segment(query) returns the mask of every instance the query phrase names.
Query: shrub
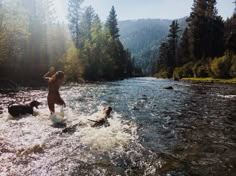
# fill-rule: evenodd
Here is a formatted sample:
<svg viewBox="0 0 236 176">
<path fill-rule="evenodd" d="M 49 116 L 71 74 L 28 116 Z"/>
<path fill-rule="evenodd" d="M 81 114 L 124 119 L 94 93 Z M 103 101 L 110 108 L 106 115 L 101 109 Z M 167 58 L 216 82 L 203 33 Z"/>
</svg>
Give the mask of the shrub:
<svg viewBox="0 0 236 176">
<path fill-rule="evenodd" d="M 196 72 L 195 73 L 197 77 L 203 77 L 201 78 L 208 77 L 209 76 L 208 71 L 208 66 L 206 65 L 200 65 L 196 68 Z"/>
<path fill-rule="evenodd" d="M 193 64 L 194 63 L 190 62 L 184 65 L 185 66 L 175 68 L 173 75 L 174 79 L 180 79 L 184 77 L 193 77 L 193 72 L 192 70 Z"/>
<path fill-rule="evenodd" d="M 207 62 L 204 60 L 200 61 L 198 61 L 198 62 L 194 64 L 193 69 L 193 73 L 194 77 L 202 77 L 202 78 L 210 76 L 209 75 L 209 71 L 208 62 Z"/>
<path fill-rule="evenodd" d="M 155 73 L 155 77 L 162 78 L 171 78 L 173 73 L 173 69 L 169 67 L 163 66 L 161 66 L 159 71 L 156 75 Z"/>
<path fill-rule="evenodd" d="M 212 75 L 212 77 L 217 78 L 227 78 L 231 76 L 229 74 L 231 65 L 231 61 L 230 57 L 224 56 L 222 57 L 213 59 L 210 63 L 210 67 Z"/>
<path fill-rule="evenodd" d="M 182 67 L 183 69 L 183 77 L 193 77 L 193 70 L 192 72 L 193 63 L 191 62 L 186 64 Z"/>
<path fill-rule="evenodd" d="M 178 80 L 182 78 L 183 77 L 183 73 L 181 67 L 176 67 L 174 70 L 173 74 L 173 78 L 176 80 Z"/>
</svg>

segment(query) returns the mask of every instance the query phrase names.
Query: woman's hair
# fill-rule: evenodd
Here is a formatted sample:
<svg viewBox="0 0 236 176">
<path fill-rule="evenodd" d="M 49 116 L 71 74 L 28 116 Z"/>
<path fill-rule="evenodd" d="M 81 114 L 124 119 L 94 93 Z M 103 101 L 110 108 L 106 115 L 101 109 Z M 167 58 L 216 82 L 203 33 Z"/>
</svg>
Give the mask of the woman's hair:
<svg viewBox="0 0 236 176">
<path fill-rule="evenodd" d="M 58 71 L 52 76 L 51 80 L 54 81 L 56 81 L 61 80 L 64 76 L 64 72 L 62 71 Z"/>
</svg>

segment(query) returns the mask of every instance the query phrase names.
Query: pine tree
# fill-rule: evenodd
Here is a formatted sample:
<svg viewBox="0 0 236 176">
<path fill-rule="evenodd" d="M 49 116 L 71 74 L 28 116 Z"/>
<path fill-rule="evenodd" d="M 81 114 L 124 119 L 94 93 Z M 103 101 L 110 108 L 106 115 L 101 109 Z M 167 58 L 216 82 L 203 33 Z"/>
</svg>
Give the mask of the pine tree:
<svg viewBox="0 0 236 176">
<path fill-rule="evenodd" d="M 168 58 L 167 63 L 168 67 L 175 67 L 176 65 L 177 57 L 176 53 L 178 41 L 179 36 L 178 35 L 179 31 L 180 32 L 179 28 L 179 24 L 178 24 L 177 20 L 174 20 L 170 26 L 170 28 L 168 38 Z"/>
<path fill-rule="evenodd" d="M 186 28 L 183 33 L 181 39 L 180 44 L 179 42 L 179 46 L 177 50 L 178 54 L 177 52 L 177 66 L 181 66 L 188 62 L 189 62 L 190 53 L 189 50 L 189 41 L 188 32 L 188 28 Z"/>
<path fill-rule="evenodd" d="M 106 26 L 109 30 L 110 34 L 111 35 L 113 39 L 115 39 L 119 38 L 119 32 L 117 18 L 116 12 L 114 6 L 112 6 L 109 16 L 106 22 Z"/>
<path fill-rule="evenodd" d="M 90 6 L 86 8 L 84 13 L 82 15 L 80 25 L 80 31 L 81 39 L 80 43 L 81 41 L 81 46 L 83 46 L 84 42 L 87 40 L 91 40 L 91 31 L 92 25 L 94 18 L 95 14 L 94 13 L 94 9 Z"/>
<path fill-rule="evenodd" d="M 74 43 L 76 48 L 81 48 L 81 44 L 80 42 L 81 38 L 80 31 L 80 25 L 81 9 L 81 5 L 83 1 L 84 0 L 69 0 L 68 3 L 68 13 L 69 27 L 72 37 Z"/>
<path fill-rule="evenodd" d="M 204 50 L 207 39 L 205 36 L 207 32 L 206 31 L 206 18 L 207 4 L 206 0 L 194 0 L 192 11 L 189 18 L 186 20 L 188 21 L 189 33 L 190 50 L 191 58 L 195 60 L 198 60 L 205 56 Z"/>
<path fill-rule="evenodd" d="M 236 6 L 235 8 L 234 13 L 232 17 L 225 22 L 225 48 L 226 50 L 235 54 L 236 52 Z M 234 2 L 235 4 L 236 5 L 236 1 Z"/>
<path fill-rule="evenodd" d="M 207 29 L 206 33 L 207 31 L 206 37 L 208 38 L 205 49 L 205 56 L 208 57 L 212 57 L 210 58 L 222 56 L 224 51 L 223 47 L 224 27 L 224 23 L 222 17 L 218 16 L 217 13 L 218 13 L 216 7 L 216 0 L 208 0 L 208 4 L 207 15 L 206 17 L 207 19 L 206 23 Z"/>
<path fill-rule="evenodd" d="M 112 6 L 110 13 L 105 25 L 106 29 L 105 29 L 108 33 L 108 39 L 110 44 L 108 50 L 111 60 L 112 58 L 113 65 L 109 67 L 113 68 L 113 74 L 115 79 L 122 77 L 123 77 L 124 67 L 125 62 L 124 59 L 124 49 L 122 44 L 119 39 L 119 32 L 117 20 L 117 17 L 114 6 Z"/>
<path fill-rule="evenodd" d="M 195 0 L 193 6 L 192 11 L 189 18 L 188 19 L 189 37 L 190 53 L 192 57 L 191 58 L 195 60 L 205 59 L 211 57 L 221 56 L 223 53 L 223 35 L 224 27 L 222 18 L 219 16 L 217 16 L 216 1 L 217 0 Z"/>
<path fill-rule="evenodd" d="M 169 44 L 165 41 L 161 43 L 159 50 L 159 57 L 157 62 L 158 64 L 158 70 L 160 70 L 160 67 L 165 66 L 167 66 L 168 54 L 168 49 L 169 51 L 168 45 Z"/>
</svg>

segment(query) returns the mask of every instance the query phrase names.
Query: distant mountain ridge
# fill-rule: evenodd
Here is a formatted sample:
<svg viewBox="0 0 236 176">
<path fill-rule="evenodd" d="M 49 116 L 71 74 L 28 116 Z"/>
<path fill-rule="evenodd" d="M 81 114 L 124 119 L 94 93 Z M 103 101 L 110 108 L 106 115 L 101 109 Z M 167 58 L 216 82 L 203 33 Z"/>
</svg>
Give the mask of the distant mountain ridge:
<svg viewBox="0 0 236 176">
<path fill-rule="evenodd" d="M 157 55 L 159 48 L 160 43 L 165 39 L 168 34 L 169 30 L 169 26 L 173 20 L 163 19 L 138 19 L 136 20 L 130 20 L 120 21 L 118 22 L 118 26 L 120 30 L 120 38 L 125 48 L 128 48 L 131 52 L 132 56 L 134 56 L 136 65 L 142 67 L 143 71 L 147 74 L 149 74 L 153 68 L 152 68 L 155 61 L 153 59 L 154 55 Z M 178 19 L 181 29 L 183 29 L 187 26 L 186 21 L 186 17 L 183 18 L 179 19 Z"/>
</svg>

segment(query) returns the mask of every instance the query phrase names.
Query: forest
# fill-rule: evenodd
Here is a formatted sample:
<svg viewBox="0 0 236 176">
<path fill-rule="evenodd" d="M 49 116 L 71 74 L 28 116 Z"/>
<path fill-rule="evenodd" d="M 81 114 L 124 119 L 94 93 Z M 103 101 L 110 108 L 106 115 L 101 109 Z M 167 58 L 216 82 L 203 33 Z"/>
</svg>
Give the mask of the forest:
<svg viewBox="0 0 236 176">
<path fill-rule="evenodd" d="M 99 17 L 91 6 L 81 8 L 84 0 L 68 0 L 67 17 L 67 23 L 62 23 L 55 14 L 55 9 L 53 0 L 0 0 L 0 80 L 13 80 L 17 82 L 38 82 L 42 81 L 42 75 L 47 71 L 49 67 L 54 66 L 58 70 L 63 70 L 68 81 L 98 81 L 115 80 L 142 75 L 149 76 L 154 74 L 155 77 L 179 79 L 189 77 L 236 78 L 236 58 L 235 54 L 236 50 L 236 14 L 232 11 L 232 17 L 225 20 L 219 15 L 216 6 L 216 0 L 195 0 L 193 4 L 191 14 L 187 17 L 174 20 L 146 19 L 119 21 L 118 20 L 114 5 L 110 11 L 105 22 L 102 22 Z"/>
<path fill-rule="evenodd" d="M 203 78 L 207 77 L 218 78 L 236 78 L 236 8 L 231 18 L 229 18 L 224 21 L 222 17 L 218 13 L 216 6 L 216 0 L 195 0 L 192 7 L 192 11 L 190 15 L 187 19 L 187 26 L 184 31 L 181 31 L 178 21 L 174 19 L 169 28 L 169 32 L 165 40 L 161 44 L 159 50 L 159 56 L 157 59 L 157 70 L 156 77 L 180 79 L 188 77 Z"/>
<path fill-rule="evenodd" d="M 83 0 L 69 0 L 67 14 L 68 24 L 60 23 L 55 14 L 55 10 L 53 0 L 0 0 L 0 79 L 4 80 L 13 80 L 19 82 L 38 82 L 42 81 L 42 75 L 52 66 L 59 70 L 63 70 L 68 81 L 85 81 L 116 80 L 132 76 L 135 71 L 131 54 L 128 49 L 125 49 L 119 38 L 119 31 L 116 11 L 112 6 L 110 12 L 104 25 L 91 6 L 82 9 Z"/>
</svg>

